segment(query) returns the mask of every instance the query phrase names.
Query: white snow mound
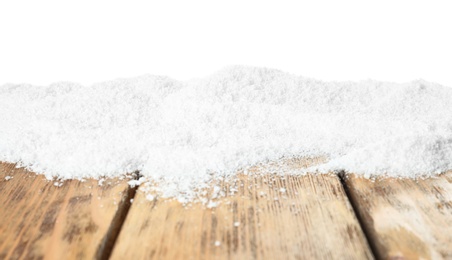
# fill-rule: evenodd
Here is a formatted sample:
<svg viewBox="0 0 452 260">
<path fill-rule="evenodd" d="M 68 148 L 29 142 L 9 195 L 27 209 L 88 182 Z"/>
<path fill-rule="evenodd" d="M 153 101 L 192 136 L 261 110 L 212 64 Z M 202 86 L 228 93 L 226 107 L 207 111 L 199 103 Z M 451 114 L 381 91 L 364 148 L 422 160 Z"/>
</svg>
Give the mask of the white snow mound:
<svg viewBox="0 0 452 260">
<path fill-rule="evenodd" d="M 147 178 L 165 180 L 177 186 L 167 190 L 188 189 L 193 182 L 202 183 L 212 173 L 228 174 L 245 167 L 264 161 L 289 157 L 327 155 L 332 161 L 317 168 L 324 171 L 344 170 L 370 175 L 387 174 L 393 176 L 415 177 L 437 173 L 452 169 L 452 88 L 420 80 L 402 84 L 372 81 L 348 82 L 325 82 L 293 75 L 270 69 L 234 66 L 223 70 L 207 78 L 183 82 L 160 76 L 147 76 L 109 81 L 88 86 L 64 82 L 41 86 L 7 84 L 0 87 L 0 160 L 19 163 L 38 173 L 44 173 L 49 178 L 88 178 L 113 177 L 138 170 Z"/>
</svg>

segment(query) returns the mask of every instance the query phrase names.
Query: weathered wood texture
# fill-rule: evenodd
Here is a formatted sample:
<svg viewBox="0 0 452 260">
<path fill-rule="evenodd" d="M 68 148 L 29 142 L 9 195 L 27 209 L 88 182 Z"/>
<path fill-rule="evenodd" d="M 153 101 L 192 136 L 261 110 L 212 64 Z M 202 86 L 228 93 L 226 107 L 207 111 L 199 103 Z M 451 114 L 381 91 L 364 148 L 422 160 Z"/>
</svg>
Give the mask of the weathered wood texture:
<svg viewBox="0 0 452 260">
<path fill-rule="evenodd" d="M 127 197 L 128 187 L 126 181 L 106 181 L 101 188 L 95 180 L 83 182 L 77 181 L 67 181 L 60 187 L 55 186 L 53 182 L 46 181 L 44 177 L 27 171 L 12 164 L 0 163 L 0 259 L 88 259 L 105 257 L 104 252 L 111 243 L 108 234 L 114 233 L 117 228 L 114 221 L 121 218 L 122 208 L 126 204 L 121 201 Z"/>
<path fill-rule="evenodd" d="M 452 259 L 452 171 L 437 178 L 430 178 L 423 180 L 384 178 L 379 178 L 374 181 L 352 175 L 346 178 L 346 182 L 351 199 L 374 248 L 376 255 L 381 259 Z"/>
<path fill-rule="evenodd" d="M 338 177 L 334 175 L 279 176 L 268 174 L 251 176 L 240 175 L 236 183 L 222 182 L 221 188 L 228 196 L 217 200 L 219 206 L 210 209 L 197 203 L 185 208 L 179 202 L 162 199 L 146 200 L 145 193 L 138 191 L 120 234 L 112 254 L 112 259 L 369 259 L 373 258 L 363 233 L 347 199 Z M 300 167 L 300 162 L 291 164 L 292 168 Z M 232 195 L 231 190 L 236 187 L 238 191 Z"/>
</svg>

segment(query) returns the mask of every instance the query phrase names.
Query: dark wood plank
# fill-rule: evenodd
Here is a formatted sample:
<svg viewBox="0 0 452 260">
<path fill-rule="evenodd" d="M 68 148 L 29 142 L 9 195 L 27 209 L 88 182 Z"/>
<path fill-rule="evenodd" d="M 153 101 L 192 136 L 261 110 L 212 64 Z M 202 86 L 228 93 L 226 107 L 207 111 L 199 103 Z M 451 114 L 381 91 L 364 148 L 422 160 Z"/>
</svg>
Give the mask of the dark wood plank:
<svg viewBox="0 0 452 260">
<path fill-rule="evenodd" d="M 126 180 L 106 180 L 102 186 L 98 186 L 98 181 L 94 180 L 80 181 L 66 181 L 61 187 L 55 186 L 55 182 L 49 182 L 42 176 L 27 171 L 22 168 L 17 169 L 14 164 L 0 163 L 0 259 L 82 259 L 103 258 L 109 254 L 104 250 L 111 250 L 112 241 L 109 235 L 114 234 L 118 226 L 113 220 L 120 221 L 125 206 L 125 202 L 130 195 Z"/>
<path fill-rule="evenodd" d="M 351 199 L 368 235 L 379 258 L 384 259 L 452 259 L 452 172 L 448 172 L 437 178 L 430 178 L 422 180 L 385 178 L 379 178 L 372 180 L 361 178 L 355 175 L 351 175 L 345 179 Z"/>
</svg>

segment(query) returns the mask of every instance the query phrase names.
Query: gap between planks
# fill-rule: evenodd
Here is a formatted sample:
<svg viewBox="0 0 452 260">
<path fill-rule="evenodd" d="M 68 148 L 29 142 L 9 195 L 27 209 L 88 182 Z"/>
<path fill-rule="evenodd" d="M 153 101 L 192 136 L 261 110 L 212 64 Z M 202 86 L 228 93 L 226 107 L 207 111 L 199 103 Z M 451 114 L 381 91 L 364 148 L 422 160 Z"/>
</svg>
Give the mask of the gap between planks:
<svg viewBox="0 0 452 260">
<path fill-rule="evenodd" d="M 353 211 L 356 217 L 366 239 L 369 245 L 371 251 L 373 255 L 376 259 L 383 259 L 376 246 L 376 244 L 371 235 L 364 219 L 363 219 L 361 214 L 358 214 L 358 209 L 359 205 L 356 203 L 358 203 L 354 198 L 353 200 L 352 190 L 351 192 L 352 187 L 349 187 L 346 182 L 347 177 L 346 172 L 342 171 L 337 174 L 337 175 L 340 180 L 345 193 L 353 209 Z"/>
<path fill-rule="evenodd" d="M 129 186 L 125 194 L 125 199 L 121 201 L 119 205 L 115 215 L 112 220 L 111 224 L 105 236 L 102 240 L 96 252 L 96 258 L 102 260 L 109 259 L 113 249 L 116 241 L 131 207 L 132 201 L 135 197 L 138 186 L 133 187 Z M 139 173 L 135 171 L 135 179 L 139 179 Z"/>
</svg>

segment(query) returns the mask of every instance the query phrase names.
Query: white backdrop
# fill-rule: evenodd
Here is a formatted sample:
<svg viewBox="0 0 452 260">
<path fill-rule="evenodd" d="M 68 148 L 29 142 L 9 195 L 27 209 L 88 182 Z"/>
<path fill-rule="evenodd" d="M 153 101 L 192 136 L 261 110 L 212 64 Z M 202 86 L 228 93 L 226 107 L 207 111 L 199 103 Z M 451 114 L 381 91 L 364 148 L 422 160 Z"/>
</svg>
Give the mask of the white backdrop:
<svg viewBox="0 0 452 260">
<path fill-rule="evenodd" d="M 16 83 L 48 84 L 56 81 L 76 81 L 84 84 L 121 77 L 137 76 L 146 73 L 167 75 L 177 79 L 185 79 L 205 76 L 226 66 L 236 64 L 271 67 L 305 76 L 328 80 L 356 80 L 368 78 L 402 82 L 420 78 L 452 86 L 452 7 L 445 1 L 316 1 L 214 1 L 70 1 L 0 1 L 0 84 L 9 82 Z"/>
</svg>

